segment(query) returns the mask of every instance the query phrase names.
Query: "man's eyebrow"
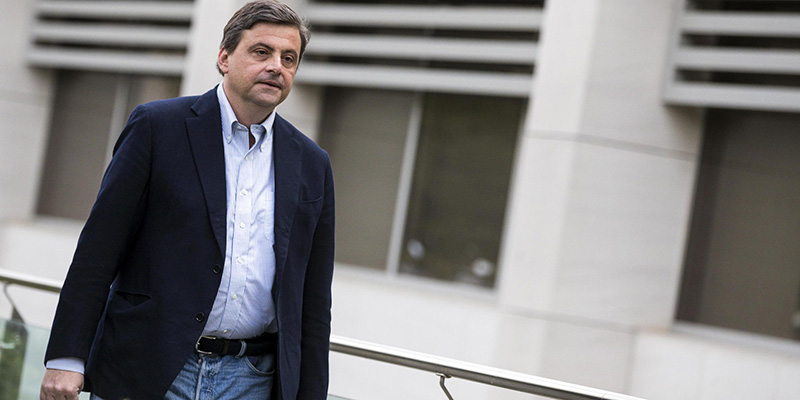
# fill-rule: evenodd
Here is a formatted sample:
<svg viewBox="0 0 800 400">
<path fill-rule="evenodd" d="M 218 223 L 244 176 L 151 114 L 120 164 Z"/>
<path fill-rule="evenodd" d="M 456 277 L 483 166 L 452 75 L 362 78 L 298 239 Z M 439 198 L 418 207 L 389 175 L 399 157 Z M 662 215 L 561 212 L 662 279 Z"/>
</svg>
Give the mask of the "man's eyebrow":
<svg viewBox="0 0 800 400">
<path fill-rule="evenodd" d="M 253 50 L 260 47 L 263 47 L 271 51 L 275 51 L 275 48 L 265 43 L 259 42 L 257 42 L 249 47 L 249 50 Z M 287 49 L 289 50 L 284 50 L 283 53 L 287 53 L 298 54 L 296 50 L 292 49 Z"/>
<path fill-rule="evenodd" d="M 261 42 L 256 42 L 258 43 L 255 43 L 249 47 L 249 50 L 252 50 L 257 48 L 262 47 L 266 48 L 270 50 L 274 50 L 275 49 L 271 46 Z"/>
</svg>

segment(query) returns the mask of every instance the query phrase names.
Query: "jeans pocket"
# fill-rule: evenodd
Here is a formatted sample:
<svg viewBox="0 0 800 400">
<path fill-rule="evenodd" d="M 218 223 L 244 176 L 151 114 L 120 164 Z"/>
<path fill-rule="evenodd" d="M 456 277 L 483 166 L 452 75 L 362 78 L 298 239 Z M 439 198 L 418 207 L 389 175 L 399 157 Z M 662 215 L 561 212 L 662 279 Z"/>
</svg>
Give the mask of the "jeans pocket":
<svg viewBox="0 0 800 400">
<path fill-rule="evenodd" d="M 263 355 L 246 356 L 242 357 L 245 364 L 253 373 L 259 376 L 270 376 L 274 374 L 275 368 L 274 355 L 270 354 Z"/>
</svg>

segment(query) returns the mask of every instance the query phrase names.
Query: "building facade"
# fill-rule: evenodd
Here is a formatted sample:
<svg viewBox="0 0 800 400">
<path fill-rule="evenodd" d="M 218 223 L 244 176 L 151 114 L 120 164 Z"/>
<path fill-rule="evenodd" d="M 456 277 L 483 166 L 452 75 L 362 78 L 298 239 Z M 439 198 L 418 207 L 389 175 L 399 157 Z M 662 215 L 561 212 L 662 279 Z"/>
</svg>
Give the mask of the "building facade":
<svg viewBox="0 0 800 400">
<path fill-rule="evenodd" d="M 800 142 L 795 131 L 800 117 L 800 2 L 728 0 L 524 0 L 484 1 L 294 0 L 288 3 L 309 17 L 314 33 L 291 96 L 277 110 L 331 153 L 337 188 L 337 247 L 333 318 L 334 334 L 634 395 L 649 399 L 794 399 L 800 397 L 800 249 Z M 213 66 L 224 24 L 242 0 L 106 1 L 26 0 L 1 4 L 5 74 L 0 79 L 0 219 L 0 267 L 62 280 L 116 138 L 131 109 L 141 102 L 206 91 L 221 80 Z M 442 397 L 435 376 L 333 354 L 331 393 L 354 399 L 425 399 Z M 29 323 L 49 326 L 56 297 L 14 288 L 10 291 Z M 455 380 L 447 385 L 458 399 L 514 399 L 526 396 Z"/>
</svg>

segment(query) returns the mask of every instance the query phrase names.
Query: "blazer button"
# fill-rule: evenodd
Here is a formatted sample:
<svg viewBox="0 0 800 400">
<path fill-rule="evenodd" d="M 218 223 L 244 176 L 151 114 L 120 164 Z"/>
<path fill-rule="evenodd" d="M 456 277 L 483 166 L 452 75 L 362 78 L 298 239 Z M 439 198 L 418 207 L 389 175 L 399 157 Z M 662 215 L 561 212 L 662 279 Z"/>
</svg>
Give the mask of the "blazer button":
<svg viewBox="0 0 800 400">
<path fill-rule="evenodd" d="M 221 272 L 222 268 L 219 264 L 215 264 L 212 269 L 213 273 L 218 274 Z"/>
<path fill-rule="evenodd" d="M 201 312 L 196 314 L 195 318 L 197 322 L 203 322 L 205 319 L 205 314 Z"/>
</svg>

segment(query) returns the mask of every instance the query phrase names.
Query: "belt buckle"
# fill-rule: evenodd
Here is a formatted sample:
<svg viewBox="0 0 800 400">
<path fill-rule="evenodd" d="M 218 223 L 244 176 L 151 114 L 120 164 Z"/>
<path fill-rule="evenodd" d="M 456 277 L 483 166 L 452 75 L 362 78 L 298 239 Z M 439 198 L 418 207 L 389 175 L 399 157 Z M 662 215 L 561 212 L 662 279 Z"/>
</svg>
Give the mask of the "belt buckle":
<svg viewBox="0 0 800 400">
<path fill-rule="evenodd" d="M 195 351 L 200 354 L 207 355 L 212 355 L 215 353 L 207 351 L 203 351 L 199 349 L 200 341 L 200 340 L 204 339 L 213 340 L 218 340 L 219 338 L 211 336 L 201 335 L 198 339 L 195 345 Z"/>
</svg>

